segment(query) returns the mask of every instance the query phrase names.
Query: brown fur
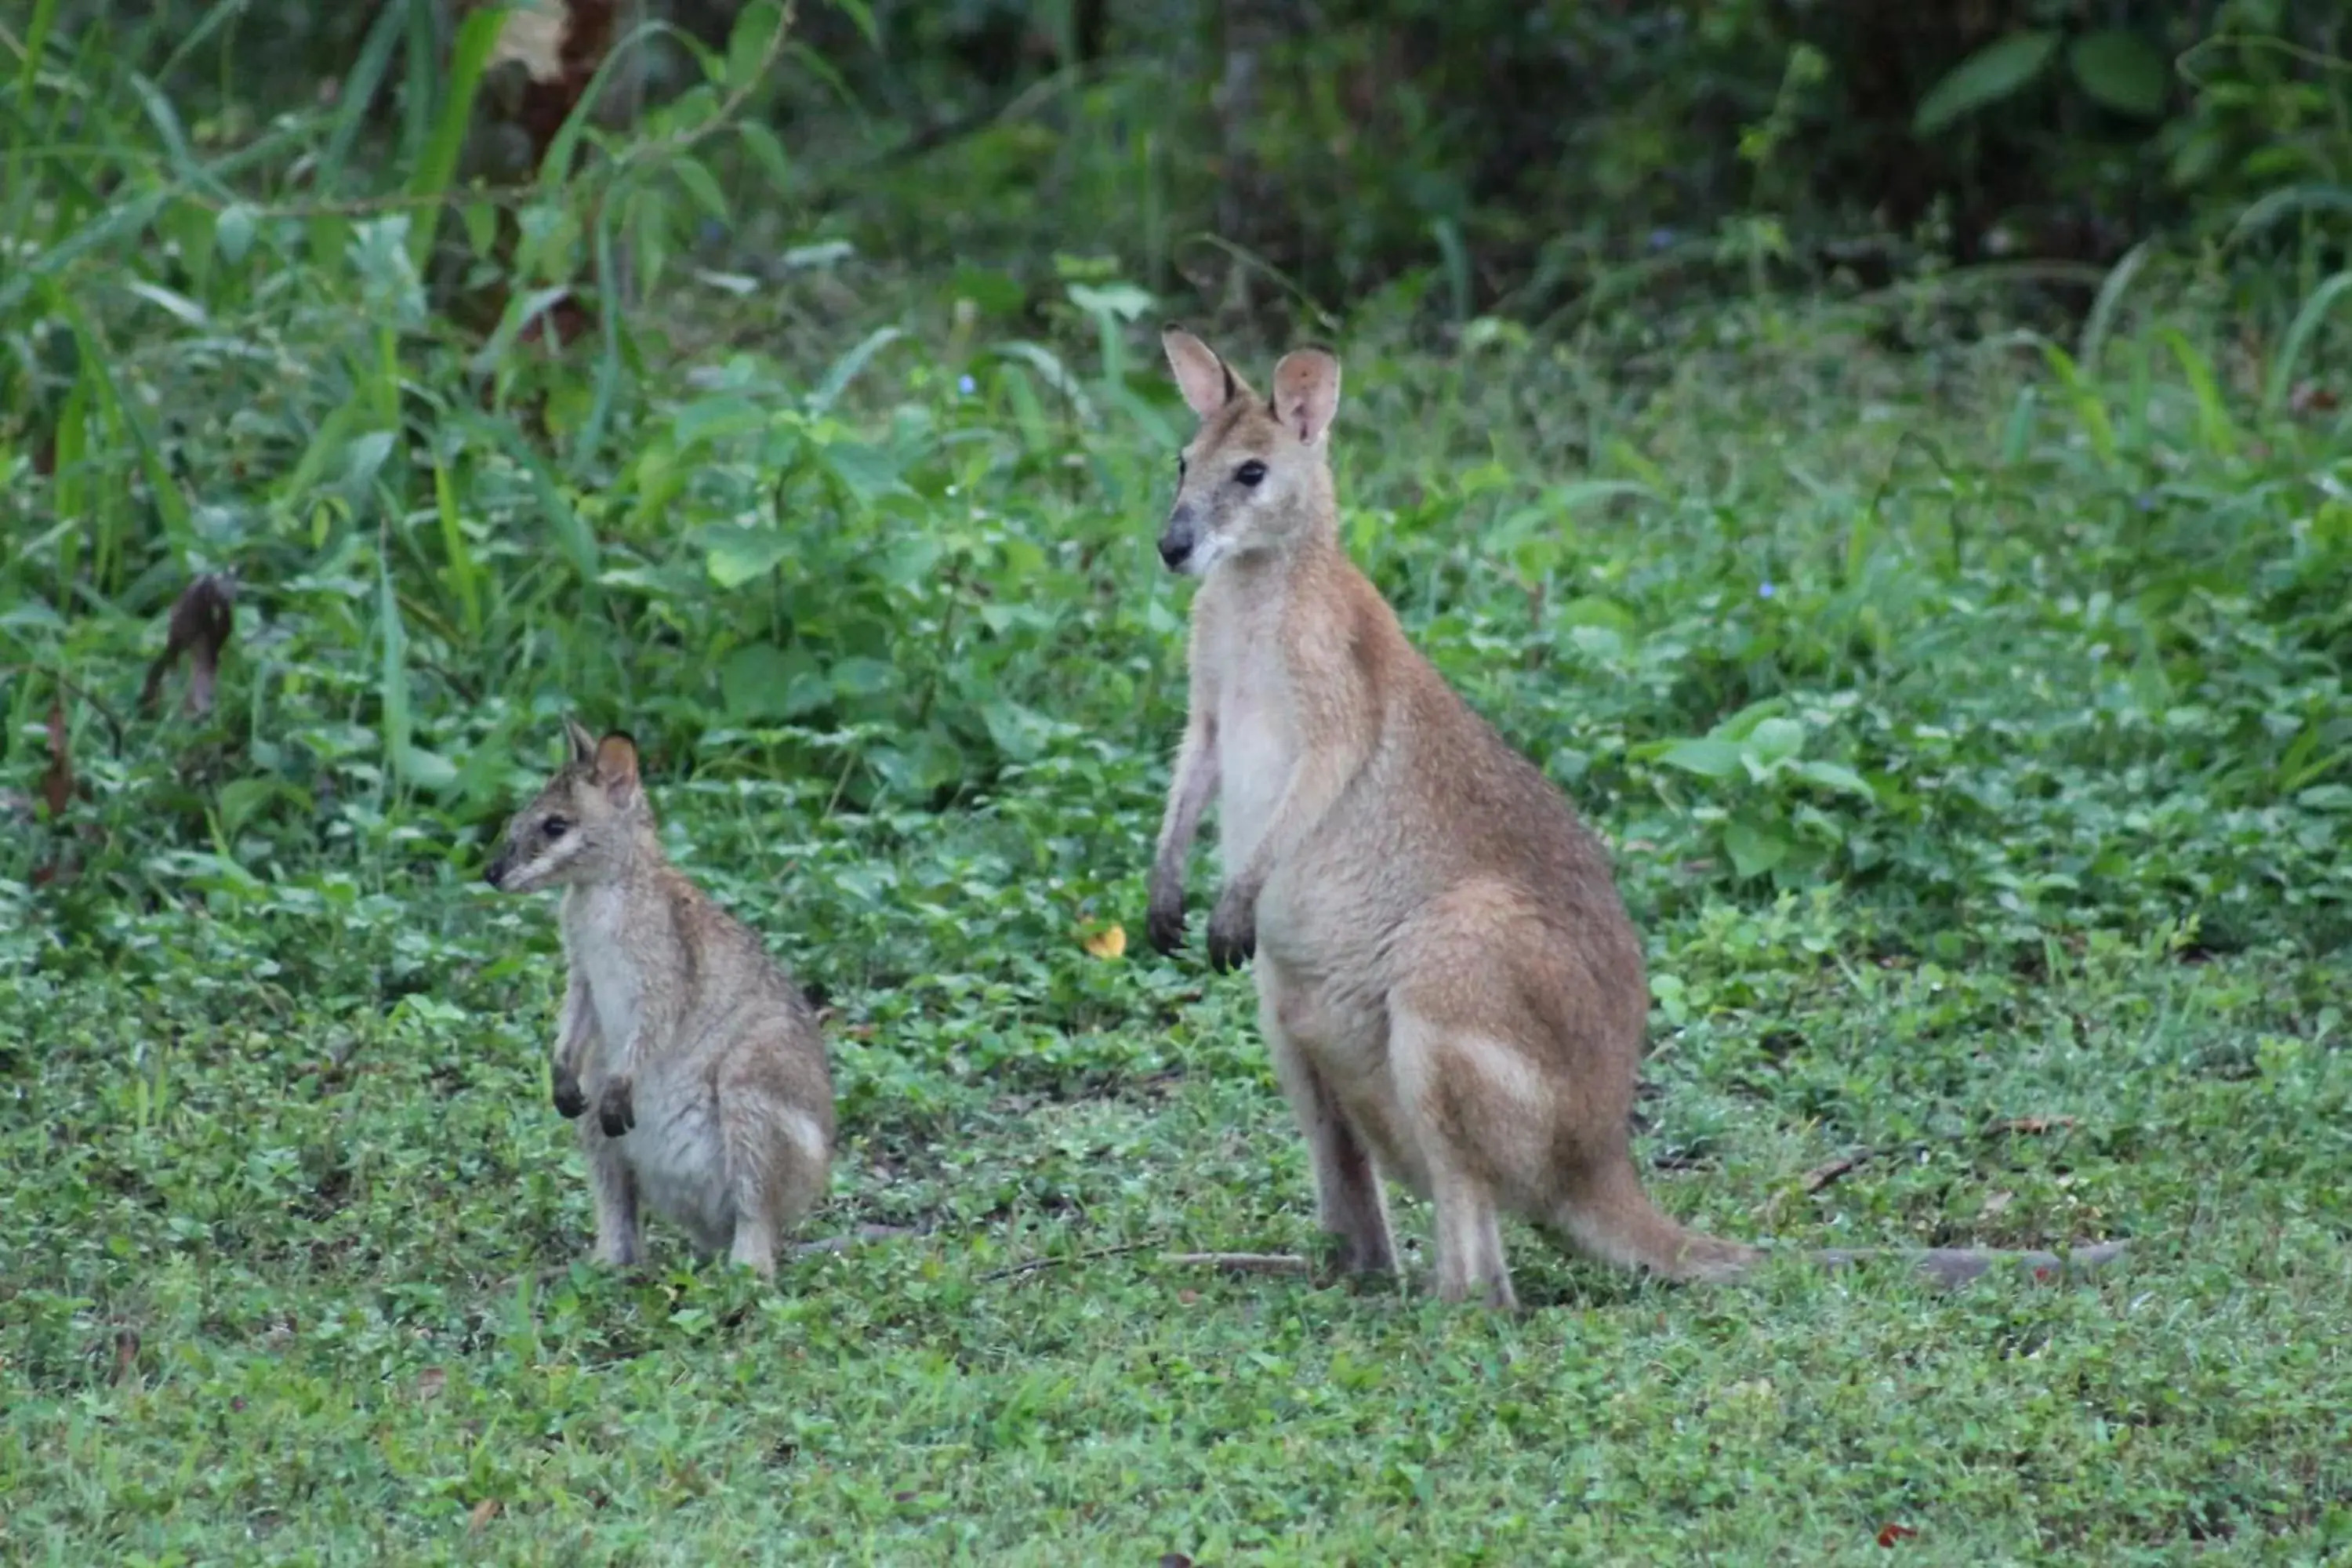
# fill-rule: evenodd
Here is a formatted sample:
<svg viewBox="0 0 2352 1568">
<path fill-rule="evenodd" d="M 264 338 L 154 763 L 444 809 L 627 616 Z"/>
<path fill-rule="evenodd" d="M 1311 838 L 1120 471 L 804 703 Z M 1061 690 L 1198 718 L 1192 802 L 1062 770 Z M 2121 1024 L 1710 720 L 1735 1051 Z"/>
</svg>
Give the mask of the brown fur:
<svg viewBox="0 0 2352 1568">
<path fill-rule="evenodd" d="M 833 1091 L 822 1037 L 805 998 L 750 930 L 713 902 L 663 855 L 627 735 L 593 736 L 569 721 L 570 761 L 509 825 L 485 877 L 492 887 L 519 893 L 560 885 L 568 981 L 552 1065 L 552 1096 L 561 1114 L 577 1119 L 595 1194 L 598 1258 L 616 1266 L 637 1260 L 639 1202 L 688 1230 L 699 1247 L 772 1276 L 780 1239 L 824 1191 L 834 1130 Z"/>
<path fill-rule="evenodd" d="M 1642 954 L 1601 847 L 1558 791 L 1458 698 L 1404 635 L 1391 609 L 1341 550 L 1325 437 L 1338 401 L 1339 363 L 1321 350 L 1298 350 L 1276 367 L 1272 401 L 1261 400 L 1200 340 L 1171 328 L 1165 341 L 1172 369 L 1202 426 L 1190 446 L 1160 552 L 1171 568 L 1203 577 L 1192 611 L 1190 713 L 1152 875 L 1148 933 L 1163 952 L 1182 942 L 1185 855 L 1210 797 L 1217 797 L 1226 881 L 1208 923 L 1209 954 L 1219 969 L 1255 957 L 1262 1029 L 1315 1163 L 1320 1218 L 1349 1268 L 1388 1272 L 1395 1258 L 1379 1178 L 1392 1174 L 1434 1203 L 1440 1295 L 1513 1304 L 1498 1216 L 1516 1212 L 1593 1257 L 1679 1279 L 1727 1279 L 1759 1257 L 1754 1249 L 1684 1229 L 1644 1194 L 1630 1154 L 1629 1113 L 1649 1006 Z"/>
</svg>

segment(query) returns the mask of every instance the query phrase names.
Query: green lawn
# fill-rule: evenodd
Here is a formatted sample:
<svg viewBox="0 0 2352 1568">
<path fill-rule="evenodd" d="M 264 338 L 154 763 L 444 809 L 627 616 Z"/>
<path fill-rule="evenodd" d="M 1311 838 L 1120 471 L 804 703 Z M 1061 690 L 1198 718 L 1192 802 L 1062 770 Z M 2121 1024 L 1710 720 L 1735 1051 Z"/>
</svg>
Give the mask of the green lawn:
<svg viewBox="0 0 2352 1568">
<path fill-rule="evenodd" d="M 908 337 L 842 360 L 857 330 L 761 354 L 647 344 L 649 393 L 574 463 L 589 371 L 552 375 L 548 453 L 492 441 L 452 402 L 440 449 L 342 451 L 284 480 L 341 388 L 149 346 L 120 375 L 211 399 L 180 423 L 209 552 L 246 573 L 215 712 L 131 711 L 177 581 L 166 561 L 100 601 L 52 539 L 11 567 L 10 658 L 73 674 L 61 708 L 79 788 L 60 825 L 41 809 L 53 681 L 11 673 L 0 903 L 0 1556 L 28 1563 L 442 1562 L 1536 1563 L 2344 1561 L 2352 1552 L 2352 448 L 2343 415 L 2264 408 L 2219 317 L 2126 310 L 2082 371 L 2011 343 L 1891 357 L 1834 312 L 1726 305 L 1610 357 L 1514 337 L 1434 353 L 1370 316 L 1349 331 L 1338 448 L 1349 543 L 1445 674 L 1571 795 L 1613 845 L 1656 995 L 1639 1152 L 1662 1203 L 1719 1234 L 1800 1247 L 2134 1240 L 2132 1256 L 2079 1287 L 2000 1278 L 1939 1294 L 1892 1266 L 1827 1276 L 1791 1259 L 1738 1288 L 1670 1289 L 1564 1260 L 1511 1231 L 1523 1316 L 1442 1309 L 1425 1293 L 1427 1211 L 1399 1205 L 1412 1279 L 1392 1295 L 1168 1266 L 1166 1250 L 1298 1250 L 1311 1240 L 1310 1176 L 1254 1034 L 1249 983 L 1144 947 L 1142 882 L 1181 708 L 1183 586 L 1150 553 L 1183 422 L 1139 324 L 1107 366 L 1093 342 L 973 350 L 915 306 Z M 902 1231 L 787 1264 L 772 1289 L 688 1260 L 660 1225 L 635 1277 L 591 1268 L 585 1179 L 542 1068 L 561 979 L 552 908 L 478 886 L 489 836 L 555 755 L 562 710 L 636 730 L 672 851 L 826 994 L 844 1132 L 831 1194 L 803 1238 Z M 417 510 L 378 510 L 367 458 L 421 477 Z"/>
</svg>

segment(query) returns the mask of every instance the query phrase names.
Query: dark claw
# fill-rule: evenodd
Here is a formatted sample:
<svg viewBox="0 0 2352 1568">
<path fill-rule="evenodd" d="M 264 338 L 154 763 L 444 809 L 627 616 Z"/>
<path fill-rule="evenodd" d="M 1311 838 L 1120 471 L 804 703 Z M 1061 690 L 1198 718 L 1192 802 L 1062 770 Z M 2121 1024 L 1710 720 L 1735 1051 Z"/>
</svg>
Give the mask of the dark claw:
<svg viewBox="0 0 2352 1568">
<path fill-rule="evenodd" d="M 576 1076 L 569 1068 L 558 1067 L 554 1071 L 552 1089 L 553 1104 L 561 1116 L 567 1120 L 576 1120 L 587 1108 L 587 1099 Z"/>
<path fill-rule="evenodd" d="M 608 1138 L 620 1138 L 635 1126 L 632 1084 L 625 1077 L 608 1080 L 600 1100 L 599 1118 L 602 1130 Z"/>
<path fill-rule="evenodd" d="M 1147 915 L 1147 937 L 1150 945 L 1163 956 L 1174 956 L 1182 951 L 1186 940 L 1185 915 L 1181 904 L 1171 908 L 1154 907 Z"/>
<path fill-rule="evenodd" d="M 1212 968 L 1221 973 L 1239 969 L 1250 962 L 1255 952 L 1255 931 L 1247 927 L 1237 932 L 1223 930 L 1213 924 L 1208 936 L 1207 948 Z"/>
</svg>

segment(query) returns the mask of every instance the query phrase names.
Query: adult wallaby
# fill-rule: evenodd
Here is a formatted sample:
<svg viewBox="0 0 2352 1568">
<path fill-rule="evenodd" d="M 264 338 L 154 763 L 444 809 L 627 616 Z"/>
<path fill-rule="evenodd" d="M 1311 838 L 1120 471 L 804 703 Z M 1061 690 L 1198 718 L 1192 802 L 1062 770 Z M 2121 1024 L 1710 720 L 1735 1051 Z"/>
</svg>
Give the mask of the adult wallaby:
<svg viewBox="0 0 2352 1568">
<path fill-rule="evenodd" d="M 1178 493 L 1157 547 L 1168 568 L 1202 580 L 1192 606 L 1189 713 L 1150 877 L 1147 935 L 1163 954 L 1183 945 L 1186 857 L 1207 805 L 1216 799 L 1225 880 L 1207 923 L 1208 957 L 1222 971 L 1255 958 L 1260 1022 L 1280 1084 L 1310 1147 L 1322 1229 L 1335 1236 L 1342 1268 L 1390 1273 L 1396 1264 L 1381 1177 L 1393 1174 L 1434 1205 L 1438 1293 L 1515 1304 L 1498 1220 L 1515 1212 L 1589 1256 L 1681 1279 L 1736 1277 L 1763 1256 L 1758 1249 L 1686 1229 L 1653 1205 L 1630 1157 L 1630 1113 L 1649 1006 L 1642 952 L 1601 846 L 1557 789 L 1463 702 L 1405 637 L 1392 610 L 1341 549 L 1327 437 L 1339 398 L 1339 362 L 1316 347 L 1287 353 L 1263 400 L 1202 340 L 1171 326 L 1162 342 L 1178 385 L 1201 425 L 1180 458 Z M 1987 1254 L 1917 1254 L 1939 1276 L 1962 1278 L 1984 1268 Z"/>
<path fill-rule="evenodd" d="M 834 1094 L 820 1029 L 804 996 L 750 930 L 718 906 L 666 858 L 639 776 L 636 746 L 624 732 L 598 739 L 568 719 L 569 762 L 510 822 L 485 879 L 493 889 L 520 893 L 558 885 L 568 981 L 552 1060 L 552 1093 L 557 1110 L 578 1124 L 593 1182 L 599 1259 L 625 1266 L 639 1258 L 638 1202 L 688 1231 L 699 1247 L 772 1277 L 781 1239 L 824 1192 L 834 1131 Z"/>
</svg>

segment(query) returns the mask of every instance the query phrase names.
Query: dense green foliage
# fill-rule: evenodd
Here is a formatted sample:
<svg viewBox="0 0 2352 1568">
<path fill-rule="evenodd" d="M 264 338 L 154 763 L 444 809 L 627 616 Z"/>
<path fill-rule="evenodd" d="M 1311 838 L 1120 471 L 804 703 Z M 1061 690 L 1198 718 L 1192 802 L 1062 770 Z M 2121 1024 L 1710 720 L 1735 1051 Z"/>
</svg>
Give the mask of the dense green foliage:
<svg viewBox="0 0 2352 1568">
<path fill-rule="evenodd" d="M 2352 24 L 2334 0 L 2244 0 L 2158 7 L 2112 0 L 1999 0 L 1909 7 L 1866 0 L 804 0 L 793 35 L 745 106 L 761 136 L 759 211 L 719 215 L 717 195 L 744 194 L 729 174 L 635 204 L 631 225 L 690 234 L 702 218 L 743 219 L 751 243 L 781 248 L 814 225 L 900 259 L 1006 269 L 1032 307 L 1051 295 L 1055 251 L 1107 252 L 1148 287 L 1255 285 L 1262 301 L 1329 306 L 1390 286 L 1454 323 L 1498 303 L 1524 316 L 1585 312 L 1633 289 L 1701 291 L 1761 267 L 1865 294 L 1982 261 L 2006 261 L 2008 282 L 2082 305 L 2100 269 L 2151 231 L 2259 258 L 2342 254 L 2352 202 Z M 242 191 L 261 173 L 315 196 L 341 187 L 353 152 L 420 159 L 445 86 L 457 0 L 322 8 L 271 0 L 42 0 L 51 66 L 104 98 L 135 68 L 179 110 L 191 144 L 255 147 Z M 561 0 L 629 36 L 609 96 L 695 110 L 703 62 L 776 0 Z M 65 139 L 44 154 L 102 190 L 111 149 Z M 294 158 L 282 115 L 320 116 L 336 122 L 325 154 Z M 468 169 L 527 176 L 480 137 Z M 49 94 L 24 121 L 44 135 L 72 94 Z"/>
<path fill-rule="evenodd" d="M 635 129 L 591 129 L 578 174 L 436 222 L 480 115 L 399 6 L 342 35 L 341 94 L 247 91 L 231 9 L 147 34 L 45 0 L 0 33 L 0 1549 L 21 1561 L 1155 1561 L 1870 1559 L 1889 1541 L 1918 1561 L 2317 1561 L 2352 1550 L 2352 1061 L 2344 1001 L 2352 970 L 2352 460 L 2324 226 L 2284 258 L 2152 244 L 2105 274 L 2084 321 L 2053 336 L 2014 329 L 1965 268 L 1861 300 L 1789 288 L 1771 265 L 1692 300 L 1597 263 L 1570 315 L 1467 314 L 1436 335 L 1427 302 L 1484 295 L 1366 240 L 1389 289 L 1324 330 L 1348 366 L 1336 443 L 1349 542 L 1441 669 L 1605 832 L 1649 951 L 1655 1007 L 1641 1156 L 1662 1203 L 1719 1233 L 1805 1244 L 2137 1242 L 2135 1258 L 2081 1289 L 2001 1279 L 1937 1296 L 1890 1268 L 1675 1291 L 1560 1260 L 1511 1231 L 1525 1319 L 1442 1310 L 1424 1295 L 1426 1211 L 1400 1205 L 1416 1279 L 1395 1297 L 1176 1269 L 1164 1249 L 1303 1247 L 1309 1178 L 1250 1026 L 1249 984 L 1129 944 L 1181 702 L 1184 588 L 1150 549 L 1184 424 L 1149 328 L 1182 314 L 1261 372 L 1271 337 L 1187 290 L 1169 260 L 1187 207 L 1129 174 L 1187 161 L 1098 132 L 1127 78 L 879 168 L 841 127 L 745 131 L 741 112 L 816 68 L 757 13 Z M 587 1268 L 586 1189 L 541 1061 L 560 981 L 551 909 L 479 887 L 488 837 L 552 759 L 563 710 L 637 731 L 672 851 L 828 996 L 845 1142 L 813 1238 L 879 1224 L 919 1232 L 801 1258 L 771 1290 L 689 1261 L 660 1226 L 637 1277 Z M 233 568 L 239 588 L 214 708 L 138 696 L 190 575 Z M 555 352 L 532 329 L 625 245 L 640 297 L 587 293 L 581 334 Z M 491 31 L 455 29 L 457 64 L 487 58 Z"/>
</svg>

